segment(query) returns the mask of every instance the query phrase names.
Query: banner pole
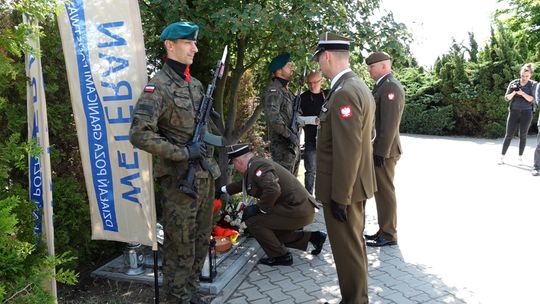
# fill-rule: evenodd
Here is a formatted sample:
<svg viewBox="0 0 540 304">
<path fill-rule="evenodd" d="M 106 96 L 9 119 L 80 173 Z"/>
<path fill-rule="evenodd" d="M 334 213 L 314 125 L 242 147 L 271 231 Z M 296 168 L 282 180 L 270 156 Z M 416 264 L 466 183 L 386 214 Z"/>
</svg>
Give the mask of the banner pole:
<svg viewBox="0 0 540 304">
<path fill-rule="evenodd" d="M 158 265 L 158 250 L 156 249 L 157 250 L 153 250 L 154 262 L 154 283 L 155 295 L 155 299 L 154 303 L 157 304 L 159 304 L 159 285 L 158 278 L 159 280 Z"/>
</svg>

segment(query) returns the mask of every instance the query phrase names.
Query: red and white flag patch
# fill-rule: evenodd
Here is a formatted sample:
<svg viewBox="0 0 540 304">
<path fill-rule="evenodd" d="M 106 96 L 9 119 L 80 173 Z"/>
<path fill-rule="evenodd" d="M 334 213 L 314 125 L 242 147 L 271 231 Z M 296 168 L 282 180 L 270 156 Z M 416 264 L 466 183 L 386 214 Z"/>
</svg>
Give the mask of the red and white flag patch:
<svg viewBox="0 0 540 304">
<path fill-rule="evenodd" d="M 260 169 L 258 169 L 255 174 L 258 178 L 259 177 L 262 175 L 262 170 Z"/>
<path fill-rule="evenodd" d="M 342 118 L 348 118 L 352 117 L 352 110 L 350 106 L 348 105 L 340 108 L 340 114 Z"/>
<path fill-rule="evenodd" d="M 149 93 L 153 93 L 155 90 L 155 85 L 146 85 L 144 89 L 144 92 Z"/>
<path fill-rule="evenodd" d="M 390 101 L 394 100 L 395 96 L 395 94 L 394 93 L 390 93 L 388 94 L 388 98 Z"/>
</svg>

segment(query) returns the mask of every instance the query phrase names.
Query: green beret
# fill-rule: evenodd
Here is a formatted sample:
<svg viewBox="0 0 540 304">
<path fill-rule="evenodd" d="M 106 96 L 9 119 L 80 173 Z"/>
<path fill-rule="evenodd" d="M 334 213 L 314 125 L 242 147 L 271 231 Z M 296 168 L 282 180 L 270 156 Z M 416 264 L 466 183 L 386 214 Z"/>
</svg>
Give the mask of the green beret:
<svg viewBox="0 0 540 304">
<path fill-rule="evenodd" d="M 391 60 L 392 58 L 390 55 L 385 52 L 374 52 L 367 57 L 365 61 L 367 65 L 369 65 L 382 61 L 387 60 Z"/>
<path fill-rule="evenodd" d="M 160 41 L 171 40 L 183 39 L 190 40 L 197 40 L 199 28 L 197 25 L 191 22 L 177 22 L 169 25 L 163 30 L 160 36 Z"/>
<path fill-rule="evenodd" d="M 286 65 L 289 62 L 290 58 L 290 54 L 288 53 L 283 53 L 273 58 L 268 67 L 269 71 L 273 73 L 279 69 L 280 69 Z"/>
</svg>

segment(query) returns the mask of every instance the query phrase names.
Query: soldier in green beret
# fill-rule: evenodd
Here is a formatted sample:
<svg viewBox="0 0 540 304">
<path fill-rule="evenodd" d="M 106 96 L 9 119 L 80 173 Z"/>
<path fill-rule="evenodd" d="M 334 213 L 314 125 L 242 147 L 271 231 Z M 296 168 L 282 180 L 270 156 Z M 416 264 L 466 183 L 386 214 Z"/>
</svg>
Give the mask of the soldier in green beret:
<svg viewBox="0 0 540 304">
<path fill-rule="evenodd" d="M 395 167 L 402 153 L 399 130 L 401 118 L 404 109 L 405 97 L 403 86 L 391 73 L 392 63 L 390 55 L 384 52 L 374 52 L 366 58 L 366 64 L 371 77 L 376 83 L 373 92 L 376 104 L 375 124 L 376 136 L 373 142 L 373 154 L 378 191 L 375 194 L 379 229 L 375 234 L 365 235 L 367 246 L 378 247 L 397 244 L 397 204 L 394 185 Z"/>
<path fill-rule="evenodd" d="M 366 84 L 350 69 L 349 58 L 350 39 L 331 33 L 326 33 L 320 36 L 314 59 L 319 63 L 321 71 L 331 82 L 331 88 L 322 107 L 319 117 L 320 125 L 317 136 L 316 173 L 315 190 L 316 196 L 323 204 L 325 221 L 334 258 L 342 297 L 341 303 L 350 304 L 368 304 L 367 273 L 367 261 L 366 248 L 363 236 L 366 200 L 373 196 L 376 189 L 375 174 L 373 164 L 371 139 L 375 110 L 375 103 L 372 95 Z"/>
<path fill-rule="evenodd" d="M 199 27 L 192 22 L 177 22 L 169 25 L 162 32 L 160 38 L 166 50 L 167 58 L 162 68 L 146 85 L 135 107 L 130 132 L 130 141 L 135 147 L 157 156 L 157 162 L 154 167 L 154 173 L 163 191 L 162 208 L 165 237 L 164 246 L 163 268 L 165 293 L 169 303 L 202 303 L 197 293 L 199 276 L 208 250 L 210 233 L 212 228 L 212 220 L 214 181 L 220 174 L 219 168 L 213 157 L 213 146 L 204 144 L 188 144 L 193 136 L 195 123 L 194 119 L 204 94 L 202 83 L 190 75 L 190 66 L 198 49 L 196 43 Z M 194 198 L 180 191 L 179 185 L 186 175 L 189 160 L 201 160 L 205 167 L 197 166 L 196 179 L 198 197 Z"/>
<path fill-rule="evenodd" d="M 300 153 L 299 148 L 299 141 L 298 134 L 294 134 L 290 128 L 293 117 L 293 106 L 295 97 L 293 93 L 288 90 L 288 83 L 292 79 L 293 71 L 293 67 L 288 53 L 284 53 L 274 58 L 269 65 L 269 70 L 272 74 L 272 78 L 265 90 L 262 97 L 266 118 L 268 131 L 268 135 L 270 143 L 269 148 L 273 160 L 295 174 L 297 162 Z"/>
</svg>

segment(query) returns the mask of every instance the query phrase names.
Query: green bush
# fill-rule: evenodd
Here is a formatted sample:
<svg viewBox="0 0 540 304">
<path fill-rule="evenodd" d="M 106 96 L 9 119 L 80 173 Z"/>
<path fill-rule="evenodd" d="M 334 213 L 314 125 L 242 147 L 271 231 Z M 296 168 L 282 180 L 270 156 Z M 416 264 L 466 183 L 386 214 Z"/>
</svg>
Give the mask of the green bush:
<svg viewBox="0 0 540 304">
<path fill-rule="evenodd" d="M 435 107 L 435 108 L 428 109 L 426 105 L 412 103 L 414 104 L 406 104 L 402 118 L 400 128 L 400 132 L 417 134 L 440 135 L 447 135 L 452 130 L 454 126 L 452 106 Z"/>
<path fill-rule="evenodd" d="M 37 247 L 32 243 L 20 238 L 18 232 L 27 229 L 27 226 L 21 226 L 13 210 L 32 204 L 15 196 L 0 200 L 0 303 L 18 303 L 31 304 L 54 303 L 53 297 L 44 288 L 43 281 L 54 278 L 57 282 L 68 284 L 74 284 L 78 278 L 73 270 L 58 269 L 56 275 L 53 274 L 54 267 L 70 262 L 74 259 L 65 253 L 56 257 L 47 256 L 43 246 Z"/>
</svg>

